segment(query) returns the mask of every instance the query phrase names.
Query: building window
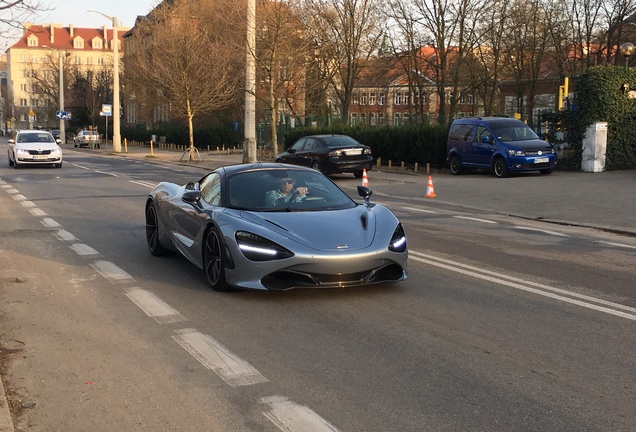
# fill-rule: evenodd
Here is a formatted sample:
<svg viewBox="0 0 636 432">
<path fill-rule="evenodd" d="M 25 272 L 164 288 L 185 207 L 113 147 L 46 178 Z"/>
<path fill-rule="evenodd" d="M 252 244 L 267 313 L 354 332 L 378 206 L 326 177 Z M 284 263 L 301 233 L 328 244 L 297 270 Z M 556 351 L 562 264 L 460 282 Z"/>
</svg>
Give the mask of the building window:
<svg viewBox="0 0 636 432">
<path fill-rule="evenodd" d="M 402 123 L 405 125 L 409 124 L 409 121 L 410 117 L 409 113 L 403 113 L 402 118 Z"/>
<path fill-rule="evenodd" d="M 31 99 L 31 106 L 33 107 L 37 107 L 39 104 L 39 100 L 37 99 Z"/>
<path fill-rule="evenodd" d="M 380 92 L 378 96 L 378 105 L 384 105 L 385 99 L 385 92 Z"/>
<path fill-rule="evenodd" d="M 378 113 L 378 125 L 382 126 L 383 124 L 384 126 L 384 113 Z"/>
<path fill-rule="evenodd" d="M 82 63 L 81 58 L 80 56 L 76 56 L 75 59 L 75 64 L 77 65 L 81 65 Z"/>
<path fill-rule="evenodd" d="M 376 93 L 374 92 L 370 92 L 369 95 L 369 105 L 375 105 L 376 103 Z"/>
<path fill-rule="evenodd" d="M 37 47 L 38 45 L 38 41 L 37 37 L 29 37 L 28 40 L 28 46 L 31 47 Z"/>
<path fill-rule="evenodd" d="M 395 126 L 399 126 L 400 124 L 400 113 L 395 113 L 394 116 L 394 124 Z"/>
<path fill-rule="evenodd" d="M 367 103 L 367 93 L 365 92 L 364 91 L 361 95 L 360 101 L 360 105 L 366 105 Z"/>
<path fill-rule="evenodd" d="M 403 101 L 404 105 L 409 105 L 409 97 L 410 95 L 408 91 L 404 91 L 403 94 Z"/>
<path fill-rule="evenodd" d="M 24 62 L 22 63 L 26 62 L 26 58 L 25 54 L 20 54 L 20 62 Z"/>
<path fill-rule="evenodd" d="M 93 48 L 96 49 L 102 49 L 103 44 L 101 39 L 94 39 L 93 42 Z"/>
<path fill-rule="evenodd" d="M 356 113 L 352 113 L 351 116 L 351 126 L 355 126 L 357 123 L 357 115 Z"/>
<path fill-rule="evenodd" d="M 34 55 L 32 55 L 31 58 L 31 63 L 38 63 L 38 57 Z"/>
<path fill-rule="evenodd" d="M 365 125 L 367 124 L 366 121 L 366 113 L 361 113 L 360 123 L 361 125 Z"/>
<path fill-rule="evenodd" d="M 25 98 L 20 98 L 20 106 L 27 106 L 27 99 Z"/>
<path fill-rule="evenodd" d="M 83 49 L 84 47 L 84 41 L 80 38 L 76 38 L 74 41 L 74 48 L 77 49 Z"/>
<path fill-rule="evenodd" d="M 398 91 L 396 91 L 395 94 L 395 105 L 401 105 L 402 103 L 402 92 Z"/>
<path fill-rule="evenodd" d="M 357 105 L 359 104 L 359 97 L 358 92 L 353 92 L 353 100 L 352 104 Z"/>
<path fill-rule="evenodd" d="M 20 88 L 21 92 L 26 92 L 27 90 L 27 84 L 20 84 Z"/>
<path fill-rule="evenodd" d="M 101 57 L 96 60 L 98 60 L 97 63 L 99 65 L 104 65 L 104 59 L 105 58 Z"/>
<path fill-rule="evenodd" d="M 372 112 L 369 116 L 370 124 L 370 125 L 375 126 L 377 123 L 376 114 Z"/>
<path fill-rule="evenodd" d="M 86 62 L 87 65 L 91 65 L 93 62 L 93 58 L 91 57 L 87 57 Z"/>
</svg>

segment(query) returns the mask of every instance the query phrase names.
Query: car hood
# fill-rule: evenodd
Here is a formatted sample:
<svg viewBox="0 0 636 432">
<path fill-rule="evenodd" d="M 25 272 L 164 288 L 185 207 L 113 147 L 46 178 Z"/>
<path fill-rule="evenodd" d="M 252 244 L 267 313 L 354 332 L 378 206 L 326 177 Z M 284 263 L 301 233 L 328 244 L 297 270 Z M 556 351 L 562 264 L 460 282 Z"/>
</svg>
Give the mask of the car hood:
<svg viewBox="0 0 636 432">
<path fill-rule="evenodd" d="M 553 146 L 545 141 L 538 139 L 534 140 L 514 141 L 505 141 L 502 143 L 509 147 L 513 148 L 517 148 L 526 151 L 550 150 Z"/>
<path fill-rule="evenodd" d="M 317 250 L 327 251 L 363 249 L 372 244 L 376 231 L 376 216 L 373 210 L 363 205 L 359 205 L 353 208 L 340 210 L 307 212 L 257 212 L 241 211 L 241 217 L 275 232 L 307 247 Z"/>
<path fill-rule="evenodd" d="M 56 143 L 40 142 L 34 143 L 19 143 L 15 145 L 15 149 L 32 150 L 54 150 L 60 148 Z"/>
</svg>

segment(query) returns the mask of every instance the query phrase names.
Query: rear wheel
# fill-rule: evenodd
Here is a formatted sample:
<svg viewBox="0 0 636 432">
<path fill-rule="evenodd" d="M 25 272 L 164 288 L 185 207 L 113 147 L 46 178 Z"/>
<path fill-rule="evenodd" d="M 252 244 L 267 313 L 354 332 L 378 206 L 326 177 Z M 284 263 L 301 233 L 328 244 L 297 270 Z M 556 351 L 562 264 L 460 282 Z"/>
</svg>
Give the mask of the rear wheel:
<svg viewBox="0 0 636 432">
<path fill-rule="evenodd" d="M 219 231 L 213 226 L 208 232 L 204 244 L 203 258 L 204 270 L 209 284 L 214 291 L 229 291 L 225 278 L 225 262 L 223 246 Z"/>
<path fill-rule="evenodd" d="M 509 171 L 507 167 L 504 159 L 500 157 L 497 157 L 493 163 L 492 169 L 496 177 L 500 178 L 504 178 L 509 176 Z"/>
<path fill-rule="evenodd" d="M 159 239 L 159 225 L 157 211 L 153 202 L 146 207 L 146 236 L 148 247 L 152 255 L 157 256 L 163 256 L 169 252 L 161 243 Z"/>
<path fill-rule="evenodd" d="M 363 171 L 357 171 L 353 173 L 355 178 L 359 179 L 363 177 Z"/>
<path fill-rule="evenodd" d="M 450 170 L 453 175 L 458 175 L 462 173 L 462 167 L 457 156 L 451 156 L 449 163 Z"/>
<path fill-rule="evenodd" d="M 321 170 L 321 166 L 319 161 L 313 161 L 311 167 L 313 169 L 319 171 Z"/>
</svg>

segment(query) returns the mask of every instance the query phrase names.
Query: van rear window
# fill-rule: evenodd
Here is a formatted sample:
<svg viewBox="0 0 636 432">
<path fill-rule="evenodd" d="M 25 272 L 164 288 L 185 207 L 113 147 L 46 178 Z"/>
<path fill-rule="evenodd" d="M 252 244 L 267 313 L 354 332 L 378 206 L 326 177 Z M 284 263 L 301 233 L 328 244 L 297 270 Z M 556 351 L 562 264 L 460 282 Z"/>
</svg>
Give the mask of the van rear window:
<svg viewBox="0 0 636 432">
<path fill-rule="evenodd" d="M 473 126 L 469 124 L 457 124 L 452 126 L 449 132 L 449 140 L 456 141 L 470 141 L 472 133 Z"/>
</svg>

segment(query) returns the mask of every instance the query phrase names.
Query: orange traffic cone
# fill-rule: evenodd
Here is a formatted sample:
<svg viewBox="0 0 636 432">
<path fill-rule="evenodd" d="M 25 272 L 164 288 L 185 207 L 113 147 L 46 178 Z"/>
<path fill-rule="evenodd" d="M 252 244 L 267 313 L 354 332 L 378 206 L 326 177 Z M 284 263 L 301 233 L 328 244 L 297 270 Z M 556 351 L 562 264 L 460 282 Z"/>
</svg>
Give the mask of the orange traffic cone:
<svg viewBox="0 0 636 432">
<path fill-rule="evenodd" d="M 428 182 L 425 195 L 425 198 L 435 198 L 437 197 L 435 193 L 433 184 L 432 177 L 430 176 L 428 176 Z"/>
<path fill-rule="evenodd" d="M 362 180 L 362 186 L 368 187 L 369 186 L 367 174 L 366 169 L 363 169 Z"/>
</svg>

